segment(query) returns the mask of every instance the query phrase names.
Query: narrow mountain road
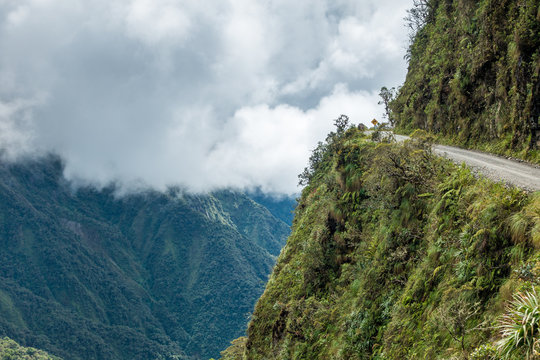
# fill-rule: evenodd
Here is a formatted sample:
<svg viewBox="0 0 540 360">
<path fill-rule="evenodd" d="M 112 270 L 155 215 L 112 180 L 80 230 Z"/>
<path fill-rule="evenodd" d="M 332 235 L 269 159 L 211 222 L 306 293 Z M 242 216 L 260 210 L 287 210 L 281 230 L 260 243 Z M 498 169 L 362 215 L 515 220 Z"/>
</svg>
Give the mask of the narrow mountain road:
<svg viewBox="0 0 540 360">
<path fill-rule="evenodd" d="M 526 190 L 535 191 L 540 191 L 540 168 L 535 167 L 528 164 L 480 152 L 442 145 L 434 145 L 433 150 L 436 154 L 446 157 L 458 163 L 464 163 L 475 170 L 477 170 L 485 176 L 495 181 L 500 181 L 511 184 Z"/>
<path fill-rule="evenodd" d="M 474 170 L 495 181 L 499 181 L 510 184 L 529 191 L 540 191 L 540 167 L 536 167 L 525 163 L 500 157 L 477 151 L 463 149 L 451 146 L 441 145 L 434 145 L 433 150 L 436 154 L 447 158 L 457 163 L 464 163 Z M 396 141 L 404 141 L 410 137 L 400 135 L 395 135 Z"/>
</svg>

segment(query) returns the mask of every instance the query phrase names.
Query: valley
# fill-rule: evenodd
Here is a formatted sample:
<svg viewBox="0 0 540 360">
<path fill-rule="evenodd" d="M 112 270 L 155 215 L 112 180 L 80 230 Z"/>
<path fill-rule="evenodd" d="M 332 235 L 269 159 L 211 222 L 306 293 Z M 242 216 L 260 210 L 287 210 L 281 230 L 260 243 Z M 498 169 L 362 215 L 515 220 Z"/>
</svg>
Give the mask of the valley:
<svg viewBox="0 0 540 360">
<path fill-rule="evenodd" d="M 237 335 L 241 335 L 256 298 L 260 295 L 277 256 L 289 232 L 289 225 L 276 218 L 265 208 L 241 193 L 225 190 L 205 195 L 188 194 L 178 189 L 170 189 L 166 194 L 151 190 L 131 195 L 117 196 L 114 187 L 98 190 L 92 187 L 76 188 L 64 179 L 62 160 L 51 155 L 44 159 L 0 165 L 0 336 L 8 336 L 21 344 L 42 349 L 66 359 L 153 359 L 157 357 L 194 359 L 210 357 Z"/>
</svg>

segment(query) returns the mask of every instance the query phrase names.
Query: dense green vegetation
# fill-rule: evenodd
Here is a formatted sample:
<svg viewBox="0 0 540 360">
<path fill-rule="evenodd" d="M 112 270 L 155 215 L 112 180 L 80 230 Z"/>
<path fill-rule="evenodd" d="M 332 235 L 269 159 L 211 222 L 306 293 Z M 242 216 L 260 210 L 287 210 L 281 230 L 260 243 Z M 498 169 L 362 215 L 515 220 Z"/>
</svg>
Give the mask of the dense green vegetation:
<svg viewBox="0 0 540 360">
<path fill-rule="evenodd" d="M 22 347 L 12 340 L 8 338 L 0 339 L 0 360 L 61 360 L 60 358 L 52 356 L 42 351 L 32 348 L 28 348 Z"/>
<path fill-rule="evenodd" d="M 289 227 L 263 207 L 239 192 L 221 191 L 206 195 L 189 195 L 177 189 L 170 189 L 167 193 L 149 192 L 118 198 L 112 187 L 99 191 L 92 188 L 73 189 L 62 176 L 62 165 L 59 159 L 51 157 L 43 160 L 12 164 L 0 163 L 0 314 L 0 336 L 8 336 L 22 345 L 35 347 L 67 359 L 157 359 L 206 358 L 217 355 L 230 341 L 243 333 L 247 319 L 263 289 L 269 273 L 289 231 Z"/>
<path fill-rule="evenodd" d="M 540 124 L 540 2 L 536 0 L 483 0 L 479 1 L 461 0 L 421 0 L 416 13 L 420 25 L 408 52 L 409 68 L 407 78 L 396 99 L 391 105 L 393 120 L 400 131 L 407 132 L 420 128 L 438 135 L 441 141 L 528 159 L 540 164 Z"/>
<path fill-rule="evenodd" d="M 297 208 L 291 236 L 281 253 L 265 291 L 257 304 L 248 329 L 248 337 L 238 339 L 233 346 L 222 353 L 223 359 L 482 359 L 533 359 L 540 350 L 538 294 L 540 289 L 540 193 L 531 194 L 474 176 L 468 169 L 432 155 L 429 135 L 417 132 L 404 144 L 368 141 L 357 129 L 338 130 L 314 151 L 310 164 L 301 177 L 306 184 Z M 508 341 L 509 334 L 514 334 L 515 341 Z M 524 298 L 534 299 L 523 306 Z"/>
</svg>

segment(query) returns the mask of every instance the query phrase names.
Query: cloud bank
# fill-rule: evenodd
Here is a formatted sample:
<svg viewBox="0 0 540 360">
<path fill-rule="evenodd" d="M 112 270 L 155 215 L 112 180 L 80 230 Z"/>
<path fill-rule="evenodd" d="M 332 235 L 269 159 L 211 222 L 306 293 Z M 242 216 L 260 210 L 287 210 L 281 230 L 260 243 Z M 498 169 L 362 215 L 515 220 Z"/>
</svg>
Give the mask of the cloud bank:
<svg viewBox="0 0 540 360">
<path fill-rule="evenodd" d="M 296 176 L 306 165 L 310 150 L 332 129 L 332 119 L 346 113 L 355 124 L 382 117 L 376 94 L 381 86 L 396 86 L 403 81 L 406 67 L 403 57 L 407 38 L 402 19 L 410 3 L 396 0 L 276 0 L 272 1 L 228 0 L 222 2 L 158 0 L 0 0 L 0 145 L 3 157 L 8 159 L 54 152 L 65 158 L 67 178 L 100 186 L 116 180 L 126 188 L 148 186 L 163 189 L 169 185 L 180 185 L 196 191 L 205 191 L 220 187 L 261 188 L 266 192 L 292 194 L 298 191 Z"/>
</svg>

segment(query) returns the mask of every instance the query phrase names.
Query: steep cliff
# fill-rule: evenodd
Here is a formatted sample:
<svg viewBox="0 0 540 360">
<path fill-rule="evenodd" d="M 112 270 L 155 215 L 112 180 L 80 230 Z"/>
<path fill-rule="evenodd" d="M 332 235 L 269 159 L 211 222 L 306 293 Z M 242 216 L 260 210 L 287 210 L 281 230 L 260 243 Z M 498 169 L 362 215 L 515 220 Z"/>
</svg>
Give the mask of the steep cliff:
<svg viewBox="0 0 540 360">
<path fill-rule="evenodd" d="M 511 312 L 518 308 L 518 300 L 528 297 L 537 302 L 540 286 L 540 194 L 531 194 L 477 177 L 467 169 L 432 155 L 427 134 L 416 132 L 406 144 L 372 143 L 355 129 L 350 129 L 323 146 L 319 156 L 313 157 L 306 186 L 297 208 L 291 236 L 281 253 L 264 293 L 257 303 L 246 338 L 241 338 L 221 355 L 226 359 L 497 359 L 507 354 L 514 359 L 521 359 L 539 349 L 539 315 L 534 315 L 526 341 L 508 345 L 507 351 L 495 349 L 506 339 L 503 314 L 509 313 L 510 325 L 521 320 Z"/>
<path fill-rule="evenodd" d="M 461 0 L 428 0 L 416 2 L 425 4 L 415 10 L 421 11 L 419 29 L 408 52 L 409 66 L 407 77 L 396 99 L 391 106 L 397 128 L 404 132 L 420 128 L 441 136 L 440 140 L 469 147 L 525 158 L 540 164 L 540 154 L 538 150 L 540 143 L 540 2 L 536 0 L 483 0 L 479 1 Z"/>
</svg>

